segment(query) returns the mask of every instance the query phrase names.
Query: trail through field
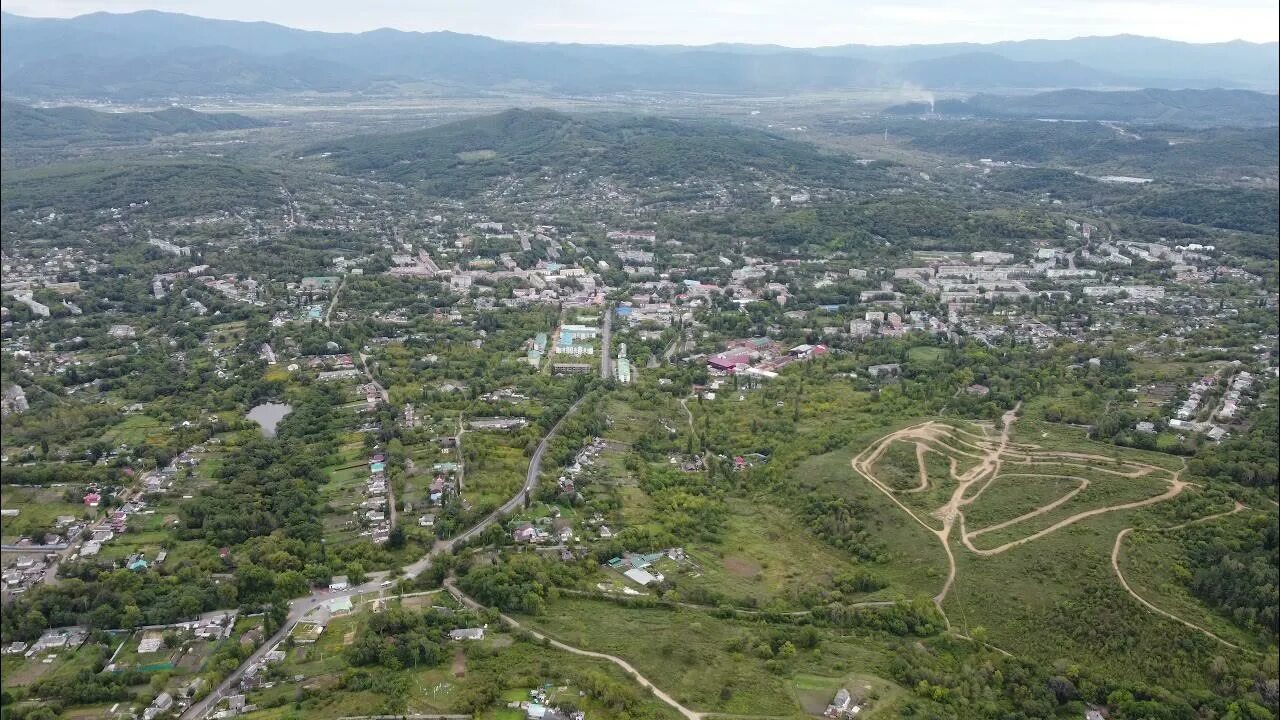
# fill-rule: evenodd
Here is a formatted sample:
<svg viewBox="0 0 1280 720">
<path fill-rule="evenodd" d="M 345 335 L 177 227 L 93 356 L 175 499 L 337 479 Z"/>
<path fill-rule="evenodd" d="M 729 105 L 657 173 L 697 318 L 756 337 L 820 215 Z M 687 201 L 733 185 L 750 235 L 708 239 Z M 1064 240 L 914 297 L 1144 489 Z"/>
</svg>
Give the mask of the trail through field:
<svg viewBox="0 0 1280 720">
<path fill-rule="evenodd" d="M 998 442 L 992 444 L 983 436 L 976 445 L 984 451 L 976 465 L 958 476 L 954 475 L 957 485 L 949 501 L 931 514 L 942 521 L 943 527 L 937 530 L 900 501 L 886 484 L 876 477 L 874 466 L 894 440 L 936 440 L 948 435 L 958 435 L 962 432 L 940 423 L 928 422 L 902 429 L 885 437 L 852 459 L 853 469 L 864 477 L 928 531 L 934 534 L 942 544 L 948 563 L 948 575 L 941 590 L 932 600 L 950 630 L 950 622 L 943 609 L 942 604 L 954 583 L 957 571 L 955 558 L 950 546 L 949 538 L 956 519 L 960 515 L 966 492 L 974 483 L 998 475 L 1002 456 L 1007 446 L 1012 425 L 1016 420 L 1019 405 L 1002 417 L 1002 430 Z M 917 459 L 920 465 L 921 481 L 927 486 L 923 444 L 917 441 Z M 976 440 L 979 436 L 964 432 Z"/>
<path fill-rule="evenodd" d="M 927 470 L 927 461 L 925 457 L 928 448 L 924 443 L 918 442 L 915 445 L 916 458 L 919 471 L 919 483 L 916 487 L 902 491 L 905 493 L 917 493 L 926 491 L 929 487 L 929 482 Z M 952 475 L 954 475 L 955 466 L 953 460 L 952 471 Z"/>
<path fill-rule="evenodd" d="M 545 642 L 556 648 L 572 654 L 587 657 L 609 661 L 623 670 L 644 688 L 651 690 L 656 697 L 674 709 L 687 720 L 701 720 L 706 717 L 719 715 L 719 713 L 710 713 L 691 710 L 657 687 L 640 673 L 637 669 L 626 661 L 613 655 L 581 649 L 562 642 L 527 627 L 508 615 L 500 614 L 501 621 L 513 629 L 523 630 L 539 641 Z M 445 587 L 460 603 L 469 608 L 484 612 L 484 607 L 460 591 L 451 579 L 444 582 Z"/>
<path fill-rule="evenodd" d="M 959 520 L 959 538 L 966 550 L 983 557 L 996 556 L 1090 518 L 1119 511 L 1138 509 L 1174 499 L 1193 483 L 1182 479 L 1186 464 L 1163 479 L 1169 485 L 1163 493 L 1139 500 L 1093 508 L 1077 512 L 1027 536 L 987 549 L 979 549 L 971 540 L 986 533 L 1013 527 L 1067 504 L 1090 486 L 1089 478 L 1053 473 L 1014 473 L 1004 476 L 1075 480 L 1080 484 L 1065 494 L 1013 518 L 969 532 L 965 526 L 964 507 L 976 501 L 999 476 L 1004 461 L 1035 467 L 1051 467 L 1069 472 L 1074 468 L 1130 479 L 1171 472 L 1167 469 L 1141 462 L 1072 451 L 1047 451 L 1033 444 L 1009 443 L 1010 429 L 1017 418 L 1017 407 L 1003 415 L 1002 430 L 997 440 L 932 420 L 900 429 L 881 438 L 851 459 L 853 469 L 920 525 L 939 539 L 947 558 L 949 574 L 933 601 L 950 631 L 950 621 L 941 607 L 956 580 L 957 567 L 950 541 L 952 529 Z M 942 522 L 940 530 L 898 498 L 902 495 L 921 492 L 929 488 L 925 452 L 939 452 L 949 457 L 951 478 L 958 483 L 947 502 L 928 514 Z M 920 486 L 895 492 L 878 474 L 877 466 L 893 442 L 915 442 Z M 1135 529 L 1129 526 L 1118 533 L 1111 554 L 1111 566 L 1125 591 L 1149 610 L 1202 633 L 1234 649 L 1251 652 L 1198 625 L 1162 609 L 1141 597 L 1126 581 L 1119 564 L 1124 539 Z M 1169 531 L 1227 516 L 1246 508 L 1237 501 L 1233 509 L 1155 531 Z M 964 473 L 957 473 L 957 458 L 960 454 L 980 461 Z"/>
<path fill-rule="evenodd" d="M 950 630 L 950 622 L 942 607 L 956 580 L 957 566 L 951 543 L 952 529 L 959 523 L 959 540 L 968 551 L 983 557 L 995 556 L 1044 537 L 1089 518 L 1114 512 L 1141 508 L 1176 498 L 1190 483 L 1181 479 L 1182 468 L 1165 479 L 1169 487 L 1161 494 L 1139 500 L 1083 510 L 1029 535 L 989 549 L 979 549 L 972 540 L 984 534 L 1013 527 L 1066 505 L 1090 486 L 1089 478 L 1056 473 L 1016 473 L 1003 477 L 1025 477 L 1075 480 L 1079 485 L 1063 495 L 1008 520 L 971 531 L 965 525 L 964 508 L 977 500 L 999 476 L 1004 462 L 1069 472 L 1075 467 L 1120 478 L 1137 478 L 1170 471 L 1145 463 L 1072 451 L 1047 451 L 1033 444 L 1010 442 L 1010 434 L 1020 406 L 1003 414 L 999 438 L 992 439 L 985 429 L 981 434 L 935 421 L 930 421 L 900 429 L 883 437 L 852 458 L 853 469 L 920 525 L 939 539 L 949 564 L 947 577 L 933 601 Z M 939 452 L 950 459 L 950 474 L 956 485 L 947 502 L 928 513 L 929 519 L 904 503 L 900 496 L 922 492 L 930 487 L 925 452 Z M 879 475 L 877 466 L 893 442 L 914 442 L 920 485 L 906 490 L 895 491 Z M 957 456 L 976 458 L 978 462 L 963 472 L 958 472 Z M 930 522 L 930 518 L 941 522 L 941 528 Z"/>
<path fill-rule="evenodd" d="M 1141 596 L 1131 587 L 1125 578 L 1120 567 L 1120 555 L 1125 537 L 1136 528 L 1128 527 L 1118 532 L 1111 554 L 1111 565 L 1122 587 L 1136 600 L 1150 611 L 1198 631 L 1215 640 L 1231 648 L 1248 652 L 1255 652 L 1228 641 L 1205 628 L 1182 618 L 1158 607 Z M 1165 532 L 1184 528 L 1190 525 L 1207 522 L 1234 514 L 1246 509 L 1245 505 L 1237 501 L 1234 505 L 1233 509 L 1176 525 L 1157 529 L 1152 532 Z"/>
<path fill-rule="evenodd" d="M 1172 499 L 1181 493 L 1185 488 L 1187 483 L 1178 479 L 1182 472 L 1180 469 L 1171 479 L 1169 489 L 1160 495 L 1137 501 L 1098 508 L 1077 513 L 1033 534 L 991 549 L 981 550 L 972 545 L 970 539 L 976 533 L 961 533 L 962 541 L 970 551 L 983 556 L 997 555 L 1013 548 L 1043 537 L 1082 520 L 1099 515 L 1116 511 L 1139 508 Z M 1040 510 L 1053 509 L 1047 506 Z"/>
<path fill-rule="evenodd" d="M 1069 501 L 1089 486 L 1088 480 L 1069 476 L 1054 475 L 1017 474 L 1004 477 L 1032 477 L 1037 478 L 1077 480 L 1080 484 L 1068 493 L 1049 503 L 1012 519 L 979 529 L 972 532 L 965 532 L 962 526 L 962 538 L 968 548 L 972 549 L 968 540 L 979 535 L 1014 525 L 1050 511 L 1059 506 Z M 979 494 L 975 494 L 969 501 L 975 500 Z"/>
</svg>

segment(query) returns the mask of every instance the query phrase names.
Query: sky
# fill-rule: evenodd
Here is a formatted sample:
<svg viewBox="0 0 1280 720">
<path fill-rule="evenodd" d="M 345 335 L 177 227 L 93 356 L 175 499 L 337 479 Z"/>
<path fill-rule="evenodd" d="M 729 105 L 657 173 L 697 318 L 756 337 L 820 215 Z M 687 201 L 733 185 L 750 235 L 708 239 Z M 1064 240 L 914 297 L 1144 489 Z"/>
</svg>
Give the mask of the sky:
<svg viewBox="0 0 1280 720">
<path fill-rule="evenodd" d="M 1192 42 L 1216 42 L 1232 40 L 1276 41 L 1280 33 L 1280 4 L 1275 0 L 891 0 L 479 0 L 149 0 L 0 0 L 5 11 L 27 16 L 66 17 L 97 11 L 120 12 L 154 9 L 222 19 L 267 21 L 298 28 L 353 33 L 383 27 L 422 31 L 449 30 L 520 41 L 699 45 L 718 42 L 765 43 L 802 47 L 860 43 L 880 45 L 968 41 L 989 42 L 1035 38 L 1061 39 L 1088 35 L 1139 34 Z"/>
</svg>

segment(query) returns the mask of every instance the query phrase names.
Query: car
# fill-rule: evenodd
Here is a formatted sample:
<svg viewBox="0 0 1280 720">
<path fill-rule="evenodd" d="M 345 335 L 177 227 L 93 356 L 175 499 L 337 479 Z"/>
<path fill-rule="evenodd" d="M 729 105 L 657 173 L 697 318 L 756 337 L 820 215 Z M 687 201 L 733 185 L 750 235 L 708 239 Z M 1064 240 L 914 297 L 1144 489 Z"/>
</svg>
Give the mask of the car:
<svg viewBox="0 0 1280 720">
<path fill-rule="evenodd" d="M 381 588 L 386 588 L 391 586 L 392 584 L 393 586 L 393 581 L 389 580 L 385 581 L 381 583 Z"/>
</svg>

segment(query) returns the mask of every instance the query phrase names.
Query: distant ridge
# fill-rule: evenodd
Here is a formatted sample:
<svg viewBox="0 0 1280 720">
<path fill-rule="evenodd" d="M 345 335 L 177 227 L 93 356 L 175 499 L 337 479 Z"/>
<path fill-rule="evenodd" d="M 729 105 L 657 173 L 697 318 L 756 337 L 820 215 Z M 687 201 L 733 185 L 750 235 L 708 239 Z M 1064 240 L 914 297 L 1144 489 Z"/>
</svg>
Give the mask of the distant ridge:
<svg viewBox="0 0 1280 720">
<path fill-rule="evenodd" d="M 157 136 L 259 127 L 264 123 L 242 115 L 231 113 L 203 113 L 184 108 L 174 108 L 151 112 L 106 113 L 80 107 L 35 108 L 5 100 L 0 106 L 0 140 L 6 147 L 17 144 L 62 143 L 79 140 L 129 141 L 146 140 Z"/>
<path fill-rule="evenodd" d="M 1148 89 L 1133 91 L 1094 91 L 1073 89 L 1020 96 L 980 94 L 966 100 L 948 99 L 932 102 L 915 102 L 889 107 L 883 113 L 887 115 L 923 115 L 931 113 L 942 116 L 961 116 L 1012 119 L 1046 119 L 1112 121 L 1189 125 L 1275 126 L 1280 123 L 1280 99 L 1277 95 L 1241 90 L 1182 90 Z"/>
<path fill-rule="evenodd" d="M 267 23 L 216 20 L 152 11 L 125 14 L 96 13 L 69 19 L 40 19 L 4 14 L 0 50 L 5 95 L 17 98 L 105 98 L 125 100 L 305 92 L 384 92 L 394 83 L 426 84 L 448 92 L 491 92 L 509 89 L 560 94 L 583 94 L 638 91 L 674 91 L 739 94 L 870 88 L 915 88 L 964 91 L 1150 87 L 1173 88 L 1244 87 L 1274 91 L 1277 83 L 1277 45 L 1244 43 L 1201 45 L 1127 36 L 1056 41 L 892 47 L 848 46 L 808 49 L 745 45 L 679 46 L 620 46 L 510 42 L 449 32 L 420 33 L 385 29 L 356 34 L 304 31 Z"/>
</svg>

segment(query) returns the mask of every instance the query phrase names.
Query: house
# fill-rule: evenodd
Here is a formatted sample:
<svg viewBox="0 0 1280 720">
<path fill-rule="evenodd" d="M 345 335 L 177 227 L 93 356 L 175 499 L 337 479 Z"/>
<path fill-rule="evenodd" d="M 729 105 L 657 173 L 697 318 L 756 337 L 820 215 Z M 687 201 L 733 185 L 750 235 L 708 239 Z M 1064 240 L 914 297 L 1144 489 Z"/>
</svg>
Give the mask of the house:
<svg viewBox="0 0 1280 720">
<path fill-rule="evenodd" d="M 883 376 L 893 376 L 898 374 L 900 370 L 900 365 L 896 363 L 888 364 L 875 365 L 868 367 L 868 373 L 871 377 L 876 378 Z"/>
<path fill-rule="evenodd" d="M 654 572 L 652 573 L 646 570 L 639 568 L 632 568 L 622 573 L 628 578 L 640 585 L 645 586 L 657 582 L 661 582 L 665 579 L 661 573 Z"/>
<path fill-rule="evenodd" d="M 483 640 L 485 632 L 485 628 L 461 628 L 450 631 L 449 636 L 451 640 L 458 641 L 476 641 Z"/>
<path fill-rule="evenodd" d="M 1105 716 L 1097 709 L 1091 709 L 1087 710 L 1084 716 L 1085 720 L 1105 720 Z"/>
<path fill-rule="evenodd" d="M 350 597 L 343 596 L 332 600 L 328 603 L 328 609 L 331 615 L 344 615 L 352 611 L 353 605 Z"/>
<path fill-rule="evenodd" d="M 613 537 L 613 532 L 606 526 L 601 526 L 599 529 L 599 537 L 602 539 L 609 539 Z"/>
<path fill-rule="evenodd" d="M 1154 423 L 1147 421 L 1141 421 L 1136 424 L 1136 431 L 1139 432 L 1149 434 L 1154 434 L 1156 430 Z"/>
<path fill-rule="evenodd" d="M 833 699 L 824 712 L 824 717 L 831 718 L 850 718 L 857 714 L 861 709 L 856 703 L 848 689 L 842 688 L 836 694 Z"/>
<path fill-rule="evenodd" d="M 344 575 L 332 576 L 328 589 L 334 592 L 347 590 L 349 587 L 348 577 Z"/>
<path fill-rule="evenodd" d="M 173 698 L 168 692 L 163 692 L 155 698 L 151 706 L 146 709 L 143 714 L 144 720 L 150 720 L 169 710 L 173 705 Z"/>
<path fill-rule="evenodd" d="M 537 530 L 530 524 L 526 523 L 517 528 L 513 532 L 513 540 L 518 543 L 527 542 L 534 542 L 537 537 Z"/>
<path fill-rule="evenodd" d="M 132 571 L 145 570 L 148 568 L 148 562 L 143 558 L 139 557 L 132 560 L 127 564 L 127 569 Z"/>
<path fill-rule="evenodd" d="M 99 493 L 94 492 L 90 492 L 83 497 L 83 501 L 86 506 L 93 507 L 98 507 L 101 501 L 101 497 Z"/>
<path fill-rule="evenodd" d="M 146 654 L 158 652 L 165 647 L 163 635 L 157 632 L 147 632 L 140 641 L 137 650 L 138 654 Z"/>
<path fill-rule="evenodd" d="M 434 526 L 435 518 L 433 514 L 425 514 L 418 519 L 418 526 L 425 528 L 430 528 Z"/>
</svg>

